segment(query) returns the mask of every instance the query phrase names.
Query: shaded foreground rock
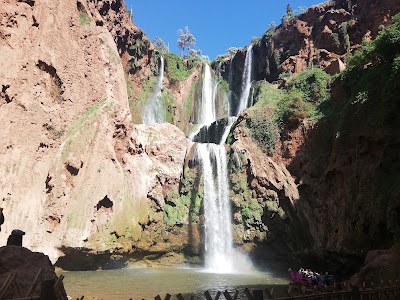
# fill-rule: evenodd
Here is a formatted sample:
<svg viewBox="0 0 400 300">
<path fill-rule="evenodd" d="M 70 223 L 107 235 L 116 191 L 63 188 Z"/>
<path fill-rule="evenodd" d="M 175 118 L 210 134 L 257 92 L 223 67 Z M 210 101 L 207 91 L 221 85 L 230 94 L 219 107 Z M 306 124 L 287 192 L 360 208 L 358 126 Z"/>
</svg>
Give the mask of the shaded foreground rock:
<svg viewBox="0 0 400 300">
<path fill-rule="evenodd" d="M 43 270 L 39 278 L 38 284 L 32 295 L 33 296 L 41 296 L 41 283 L 47 280 L 52 280 L 56 281 L 58 277 L 55 273 L 55 270 L 48 257 L 42 253 L 37 252 L 33 252 L 26 248 L 15 246 L 5 246 L 0 248 L 0 286 L 2 286 L 11 272 L 16 274 L 15 280 L 17 288 L 10 287 L 4 298 L 12 298 L 24 297 L 27 293 L 41 267 Z M 59 290 L 62 297 L 61 299 L 67 299 L 66 293 L 63 284 L 61 283 Z"/>
<path fill-rule="evenodd" d="M 373 250 L 368 252 L 365 259 L 364 265 L 357 274 L 352 277 L 350 281 L 357 285 L 361 285 L 365 282 L 374 282 L 378 283 L 382 280 L 393 280 L 399 278 L 400 274 L 400 245 L 396 243 L 391 249 L 385 250 Z"/>
</svg>

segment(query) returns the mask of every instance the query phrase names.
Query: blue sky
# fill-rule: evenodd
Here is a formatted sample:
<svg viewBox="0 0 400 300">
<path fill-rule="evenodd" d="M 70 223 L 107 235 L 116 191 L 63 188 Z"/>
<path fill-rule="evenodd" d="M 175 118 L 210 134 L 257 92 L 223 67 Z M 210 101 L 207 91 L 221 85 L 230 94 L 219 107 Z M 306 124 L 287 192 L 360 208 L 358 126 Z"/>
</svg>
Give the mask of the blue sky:
<svg viewBox="0 0 400 300">
<path fill-rule="evenodd" d="M 286 5 L 289 3 L 294 11 L 300 7 L 309 7 L 324 2 L 320 0 L 289 0 L 285 1 L 277 0 L 258 0 L 242 1 L 234 0 L 230 1 L 224 0 L 183 1 L 177 0 L 124 0 L 128 9 L 132 8 L 134 23 L 143 30 L 150 40 L 158 36 L 169 46 L 171 52 L 179 54 L 180 50 L 177 45 L 178 29 L 188 26 L 190 31 L 196 39 L 195 49 L 201 49 L 203 55 L 207 55 L 212 61 L 217 56 L 225 53 L 229 47 L 243 47 L 251 43 L 252 37 L 262 35 L 272 21 L 279 25 L 282 16 L 286 10 Z"/>
</svg>

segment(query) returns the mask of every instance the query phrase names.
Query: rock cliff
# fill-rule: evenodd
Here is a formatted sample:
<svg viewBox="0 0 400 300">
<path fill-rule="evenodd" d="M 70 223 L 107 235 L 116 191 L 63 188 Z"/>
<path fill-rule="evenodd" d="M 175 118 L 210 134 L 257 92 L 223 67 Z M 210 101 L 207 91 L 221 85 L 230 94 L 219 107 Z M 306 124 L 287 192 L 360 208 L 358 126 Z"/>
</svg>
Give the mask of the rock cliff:
<svg viewBox="0 0 400 300">
<path fill-rule="evenodd" d="M 166 124 L 149 127 L 132 125 L 128 99 L 126 75 L 127 57 L 133 54 L 139 67 L 131 77 L 140 83 L 152 69 L 147 67 L 151 60 L 151 45 L 143 46 L 145 39 L 142 32 L 132 24 L 122 1 L 15 1 L 3 0 L 0 8 L 1 62 L 0 78 L 2 87 L 0 113 L 3 123 L 0 133 L 2 142 L 0 170 L 4 175 L 0 180 L 0 198 L 6 220 L 0 235 L 4 242 L 11 230 L 17 228 L 26 231 L 24 246 L 48 254 L 53 262 L 64 253 L 60 249 L 87 248 L 103 251 L 119 249 L 126 252 L 136 248 L 148 250 L 162 232 L 163 208 L 168 192 L 178 190 L 184 157 L 188 143 L 183 133 L 174 126 Z M 132 54 L 129 44 L 142 47 Z"/>
<path fill-rule="evenodd" d="M 27 231 L 23 245 L 49 255 L 60 266 L 67 269 L 95 269 L 99 267 L 117 267 L 140 260 L 147 264 L 158 258 L 164 264 L 198 260 L 191 258 L 202 253 L 203 189 L 199 165 L 194 158 L 194 146 L 185 137 L 196 123 L 201 98 L 202 62 L 192 59 L 183 60 L 170 53 L 164 54 L 165 70 L 162 98 L 166 123 L 148 126 L 142 125 L 141 114 L 153 90 L 162 55 L 132 22 L 132 17 L 121 0 L 31 1 L 0 0 L 0 86 L 0 116 L 2 120 L 0 154 L 0 194 L 5 220 L 0 236 L 2 240 L 15 228 Z M 279 138 L 270 140 L 266 152 L 250 132 L 255 118 L 251 109 L 239 117 L 230 134 L 227 147 L 235 242 L 254 254 L 264 256 L 258 249 L 266 245 L 300 254 L 363 256 L 369 249 L 392 246 L 394 231 L 398 232 L 398 183 L 397 164 L 399 138 L 395 130 L 398 119 L 393 117 L 390 125 L 371 127 L 361 125 L 366 115 L 370 121 L 372 107 L 359 107 L 357 103 L 343 115 L 347 121 L 338 125 L 335 119 L 320 119 L 316 124 L 302 116 L 278 128 L 265 127 L 273 133 L 281 129 Z M 253 46 L 253 80 L 274 82 L 290 88 L 290 78 L 313 66 L 319 66 L 332 74 L 342 71 L 348 55 L 359 49 L 363 39 L 375 38 L 380 27 L 391 23 L 391 16 L 400 10 L 399 2 L 388 0 L 380 1 L 333 1 L 310 8 L 297 17 L 288 18 L 278 27 L 269 29 Z M 227 57 L 220 65 L 222 78 L 217 95 L 217 103 L 225 103 L 229 87 L 233 101 L 239 99 L 246 49 L 241 49 L 229 63 Z M 366 97 L 358 91 L 337 81 L 332 87 L 331 101 L 339 111 Z M 218 131 L 221 120 L 202 135 Z M 222 117 L 228 108 L 221 104 L 217 114 Z M 258 101 L 257 89 L 253 84 L 252 99 Z M 382 194 L 384 199 L 377 204 L 375 198 Z M 264 119 L 271 116 L 260 111 Z"/>
</svg>

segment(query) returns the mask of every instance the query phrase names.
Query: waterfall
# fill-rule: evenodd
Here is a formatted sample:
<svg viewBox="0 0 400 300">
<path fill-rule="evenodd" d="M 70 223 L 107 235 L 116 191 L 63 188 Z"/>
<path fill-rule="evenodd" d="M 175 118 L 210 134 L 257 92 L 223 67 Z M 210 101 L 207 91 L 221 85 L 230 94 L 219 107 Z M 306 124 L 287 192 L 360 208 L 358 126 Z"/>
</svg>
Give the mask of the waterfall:
<svg viewBox="0 0 400 300">
<path fill-rule="evenodd" d="M 214 84 L 213 78 L 212 78 L 210 66 L 208 64 L 204 64 L 204 73 L 202 91 L 202 96 L 200 110 L 197 114 L 197 125 L 193 132 L 189 136 L 189 140 L 194 140 L 196 136 L 204 126 L 210 126 L 216 119 L 216 107 L 215 102 L 217 91 L 218 83 Z"/>
<path fill-rule="evenodd" d="M 164 106 L 162 100 L 162 93 L 164 73 L 164 59 L 161 55 L 160 60 L 159 73 L 154 93 L 152 95 L 143 110 L 142 119 L 143 123 L 148 125 L 157 123 L 161 123 L 165 122 L 165 115 Z"/>
<path fill-rule="evenodd" d="M 229 63 L 228 81 L 229 87 L 233 86 L 232 85 L 233 79 L 233 57 L 231 57 Z M 231 105 L 232 99 L 232 95 L 233 93 L 231 89 L 229 89 L 228 92 L 228 113 L 230 116 L 235 114 L 231 111 L 232 107 Z"/>
<path fill-rule="evenodd" d="M 213 84 L 210 67 L 205 64 L 202 92 L 202 100 L 200 114 L 198 115 L 199 127 L 190 137 L 193 141 L 198 141 L 196 145 L 195 160 L 200 163 L 204 182 L 204 204 L 205 266 L 208 271 L 218 273 L 222 273 L 247 272 L 252 271 L 252 264 L 245 256 L 233 248 L 233 241 L 228 176 L 226 150 L 224 144 L 232 126 L 237 118 L 231 116 L 217 121 L 216 104 L 217 83 Z"/>
<path fill-rule="evenodd" d="M 204 182 L 204 189 L 205 245 L 205 265 L 208 270 L 222 273 L 231 272 L 233 271 L 232 251 L 233 253 L 231 222 L 231 213 L 230 209 L 226 151 L 223 145 L 209 144 L 196 144 L 197 157 L 201 160 Z"/>
<path fill-rule="evenodd" d="M 213 88 L 213 80 L 211 74 L 210 66 L 207 64 L 205 64 L 204 73 L 202 92 L 202 102 L 200 118 L 199 123 L 205 125 L 209 125 L 216 120 L 216 115 L 215 102 L 214 104 L 215 99 L 213 93 L 214 89 Z"/>
<path fill-rule="evenodd" d="M 235 115 L 238 116 L 244 109 L 248 107 L 248 100 L 250 92 L 251 86 L 252 63 L 252 58 L 253 54 L 252 47 L 252 43 L 248 48 L 247 50 L 244 69 L 242 77 L 241 94 L 238 107 Z"/>
</svg>

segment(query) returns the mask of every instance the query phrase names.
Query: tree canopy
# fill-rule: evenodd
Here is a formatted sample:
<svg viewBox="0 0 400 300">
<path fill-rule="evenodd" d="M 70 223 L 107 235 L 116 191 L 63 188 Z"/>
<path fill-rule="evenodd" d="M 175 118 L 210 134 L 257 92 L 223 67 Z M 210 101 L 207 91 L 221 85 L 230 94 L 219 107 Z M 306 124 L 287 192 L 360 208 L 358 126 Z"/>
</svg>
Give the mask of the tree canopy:
<svg viewBox="0 0 400 300">
<path fill-rule="evenodd" d="M 189 49 L 194 46 L 196 41 L 195 37 L 191 34 L 189 29 L 186 25 L 184 30 L 180 29 L 178 31 L 179 39 L 177 40 L 178 44 L 178 45 L 182 50 L 180 56 L 182 57 L 185 49 Z"/>
<path fill-rule="evenodd" d="M 160 53 L 163 54 L 168 53 L 169 51 L 168 47 L 167 47 L 162 39 L 157 36 L 152 41 L 153 44 Z"/>
</svg>

